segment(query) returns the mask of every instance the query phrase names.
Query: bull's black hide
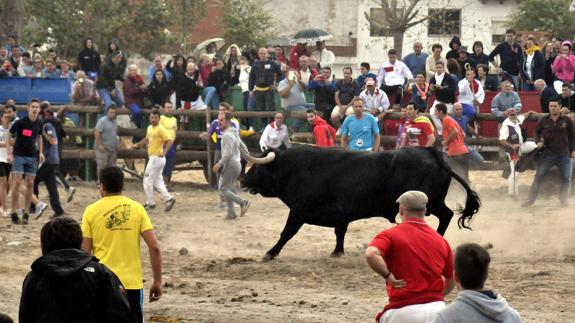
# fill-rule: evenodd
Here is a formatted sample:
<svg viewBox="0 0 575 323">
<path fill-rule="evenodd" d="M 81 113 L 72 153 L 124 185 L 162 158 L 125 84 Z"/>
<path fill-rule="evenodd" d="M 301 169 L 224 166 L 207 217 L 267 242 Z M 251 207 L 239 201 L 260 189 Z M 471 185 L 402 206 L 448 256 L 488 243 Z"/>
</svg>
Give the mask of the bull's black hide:
<svg viewBox="0 0 575 323">
<path fill-rule="evenodd" d="M 378 216 L 384 217 L 394 223 L 399 207 L 395 200 L 403 193 L 409 190 L 420 190 L 427 194 L 429 198 L 427 215 L 433 214 L 439 218 L 438 233 L 444 234 L 454 213 L 444 203 L 452 177 L 462 184 L 467 194 L 465 208 L 457 210 L 461 215 L 458 221 L 460 227 L 468 228 L 468 222 L 480 207 L 479 197 L 461 178 L 451 171 L 443 159 L 442 153 L 433 148 L 406 148 L 395 151 L 376 153 L 356 152 L 335 148 L 320 148 L 304 146 L 298 146 L 283 152 L 275 151 L 276 157 L 271 163 L 263 165 L 254 165 L 245 176 L 243 184 L 252 194 L 260 194 L 265 197 L 278 197 L 291 209 L 286 224 L 276 245 L 266 253 L 264 259 L 269 260 L 277 256 L 283 247 L 297 232 L 304 223 L 335 228 L 336 246 L 332 256 L 338 256 L 344 253 L 344 237 L 349 223 L 355 220 Z"/>
</svg>

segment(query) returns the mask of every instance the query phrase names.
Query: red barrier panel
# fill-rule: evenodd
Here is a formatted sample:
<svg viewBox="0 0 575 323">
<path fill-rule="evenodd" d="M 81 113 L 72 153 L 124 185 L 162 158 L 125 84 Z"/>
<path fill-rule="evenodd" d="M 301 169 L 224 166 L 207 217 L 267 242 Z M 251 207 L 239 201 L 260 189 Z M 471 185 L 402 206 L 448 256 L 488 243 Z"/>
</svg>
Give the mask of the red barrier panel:
<svg viewBox="0 0 575 323">
<path fill-rule="evenodd" d="M 518 93 L 520 97 L 522 105 L 522 112 L 526 112 L 532 110 L 537 112 L 541 112 L 540 97 L 537 91 L 519 91 Z M 498 137 L 498 124 L 496 121 L 482 120 L 479 123 L 481 136 L 489 138 L 494 138 Z M 479 106 L 479 112 L 484 113 L 491 113 L 491 102 L 498 92 L 492 91 L 486 91 L 484 103 Z M 534 129 L 537 121 L 528 121 L 525 126 L 529 138 L 534 137 Z"/>
</svg>

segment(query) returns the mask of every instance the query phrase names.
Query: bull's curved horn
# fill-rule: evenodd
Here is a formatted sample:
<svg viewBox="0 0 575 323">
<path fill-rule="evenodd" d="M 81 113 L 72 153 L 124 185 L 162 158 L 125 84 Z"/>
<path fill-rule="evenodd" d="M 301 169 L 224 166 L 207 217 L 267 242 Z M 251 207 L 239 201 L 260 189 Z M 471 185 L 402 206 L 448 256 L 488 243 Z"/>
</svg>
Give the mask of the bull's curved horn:
<svg viewBox="0 0 575 323">
<path fill-rule="evenodd" d="M 249 154 L 249 153 L 242 151 L 242 155 L 245 159 L 246 160 L 255 164 L 267 164 L 272 162 L 275 158 L 275 154 L 274 152 L 270 152 L 267 156 L 260 158 L 254 157 Z"/>
</svg>

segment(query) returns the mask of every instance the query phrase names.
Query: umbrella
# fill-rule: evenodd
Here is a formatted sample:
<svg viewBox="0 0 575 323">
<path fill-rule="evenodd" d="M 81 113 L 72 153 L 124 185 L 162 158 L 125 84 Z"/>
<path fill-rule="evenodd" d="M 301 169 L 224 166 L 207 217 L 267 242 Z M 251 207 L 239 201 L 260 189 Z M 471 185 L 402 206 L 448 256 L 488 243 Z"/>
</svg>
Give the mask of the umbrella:
<svg viewBox="0 0 575 323">
<path fill-rule="evenodd" d="M 225 40 L 222 38 L 211 38 L 213 39 L 208 39 L 198 44 L 192 53 L 192 55 L 198 58 L 202 53 L 206 52 L 206 48 L 211 42 L 215 43 L 216 47 L 216 51 L 220 49 L 225 45 Z"/>
<path fill-rule="evenodd" d="M 311 43 L 319 41 L 324 41 L 333 38 L 332 35 L 320 29 L 306 29 L 300 31 L 296 33 L 291 41 L 293 43 Z"/>
</svg>

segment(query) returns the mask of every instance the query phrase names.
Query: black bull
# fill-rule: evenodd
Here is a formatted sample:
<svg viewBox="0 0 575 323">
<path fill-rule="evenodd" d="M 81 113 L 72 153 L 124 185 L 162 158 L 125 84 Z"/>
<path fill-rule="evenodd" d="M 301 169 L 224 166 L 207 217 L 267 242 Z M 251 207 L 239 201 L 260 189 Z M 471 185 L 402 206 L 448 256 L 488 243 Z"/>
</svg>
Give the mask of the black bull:
<svg viewBox="0 0 575 323">
<path fill-rule="evenodd" d="M 461 215 L 458 221 L 459 227 L 469 228 L 468 224 L 474 214 L 478 212 L 480 201 L 476 193 L 456 174 L 452 172 L 443 159 L 442 153 L 432 148 L 408 148 L 382 153 L 366 153 L 349 151 L 336 148 L 330 149 L 302 146 L 298 146 L 283 152 L 275 151 L 276 157 L 272 162 L 264 165 L 254 165 L 245 176 L 243 186 L 253 194 L 260 194 L 265 197 L 278 197 L 291 209 L 286 224 L 276 245 L 266 253 L 263 260 L 270 260 L 277 256 L 286 243 L 296 234 L 303 224 L 309 224 L 335 228 L 336 246 L 331 256 L 341 256 L 344 251 L 344 238 L 349 223 L 359 219 L 381 216 L 394 223 L 399 209 L 396 199 L 403 193 L 409 190 L 420 190 L 428 195 L 427 215 L 433 214 L 439 218 L 438 234 L 444 234 L 454 213 L 444 202 L 453 176 L 464 188 L 467 194 L 465 208 L 456 210 Z"/>
</svg>

